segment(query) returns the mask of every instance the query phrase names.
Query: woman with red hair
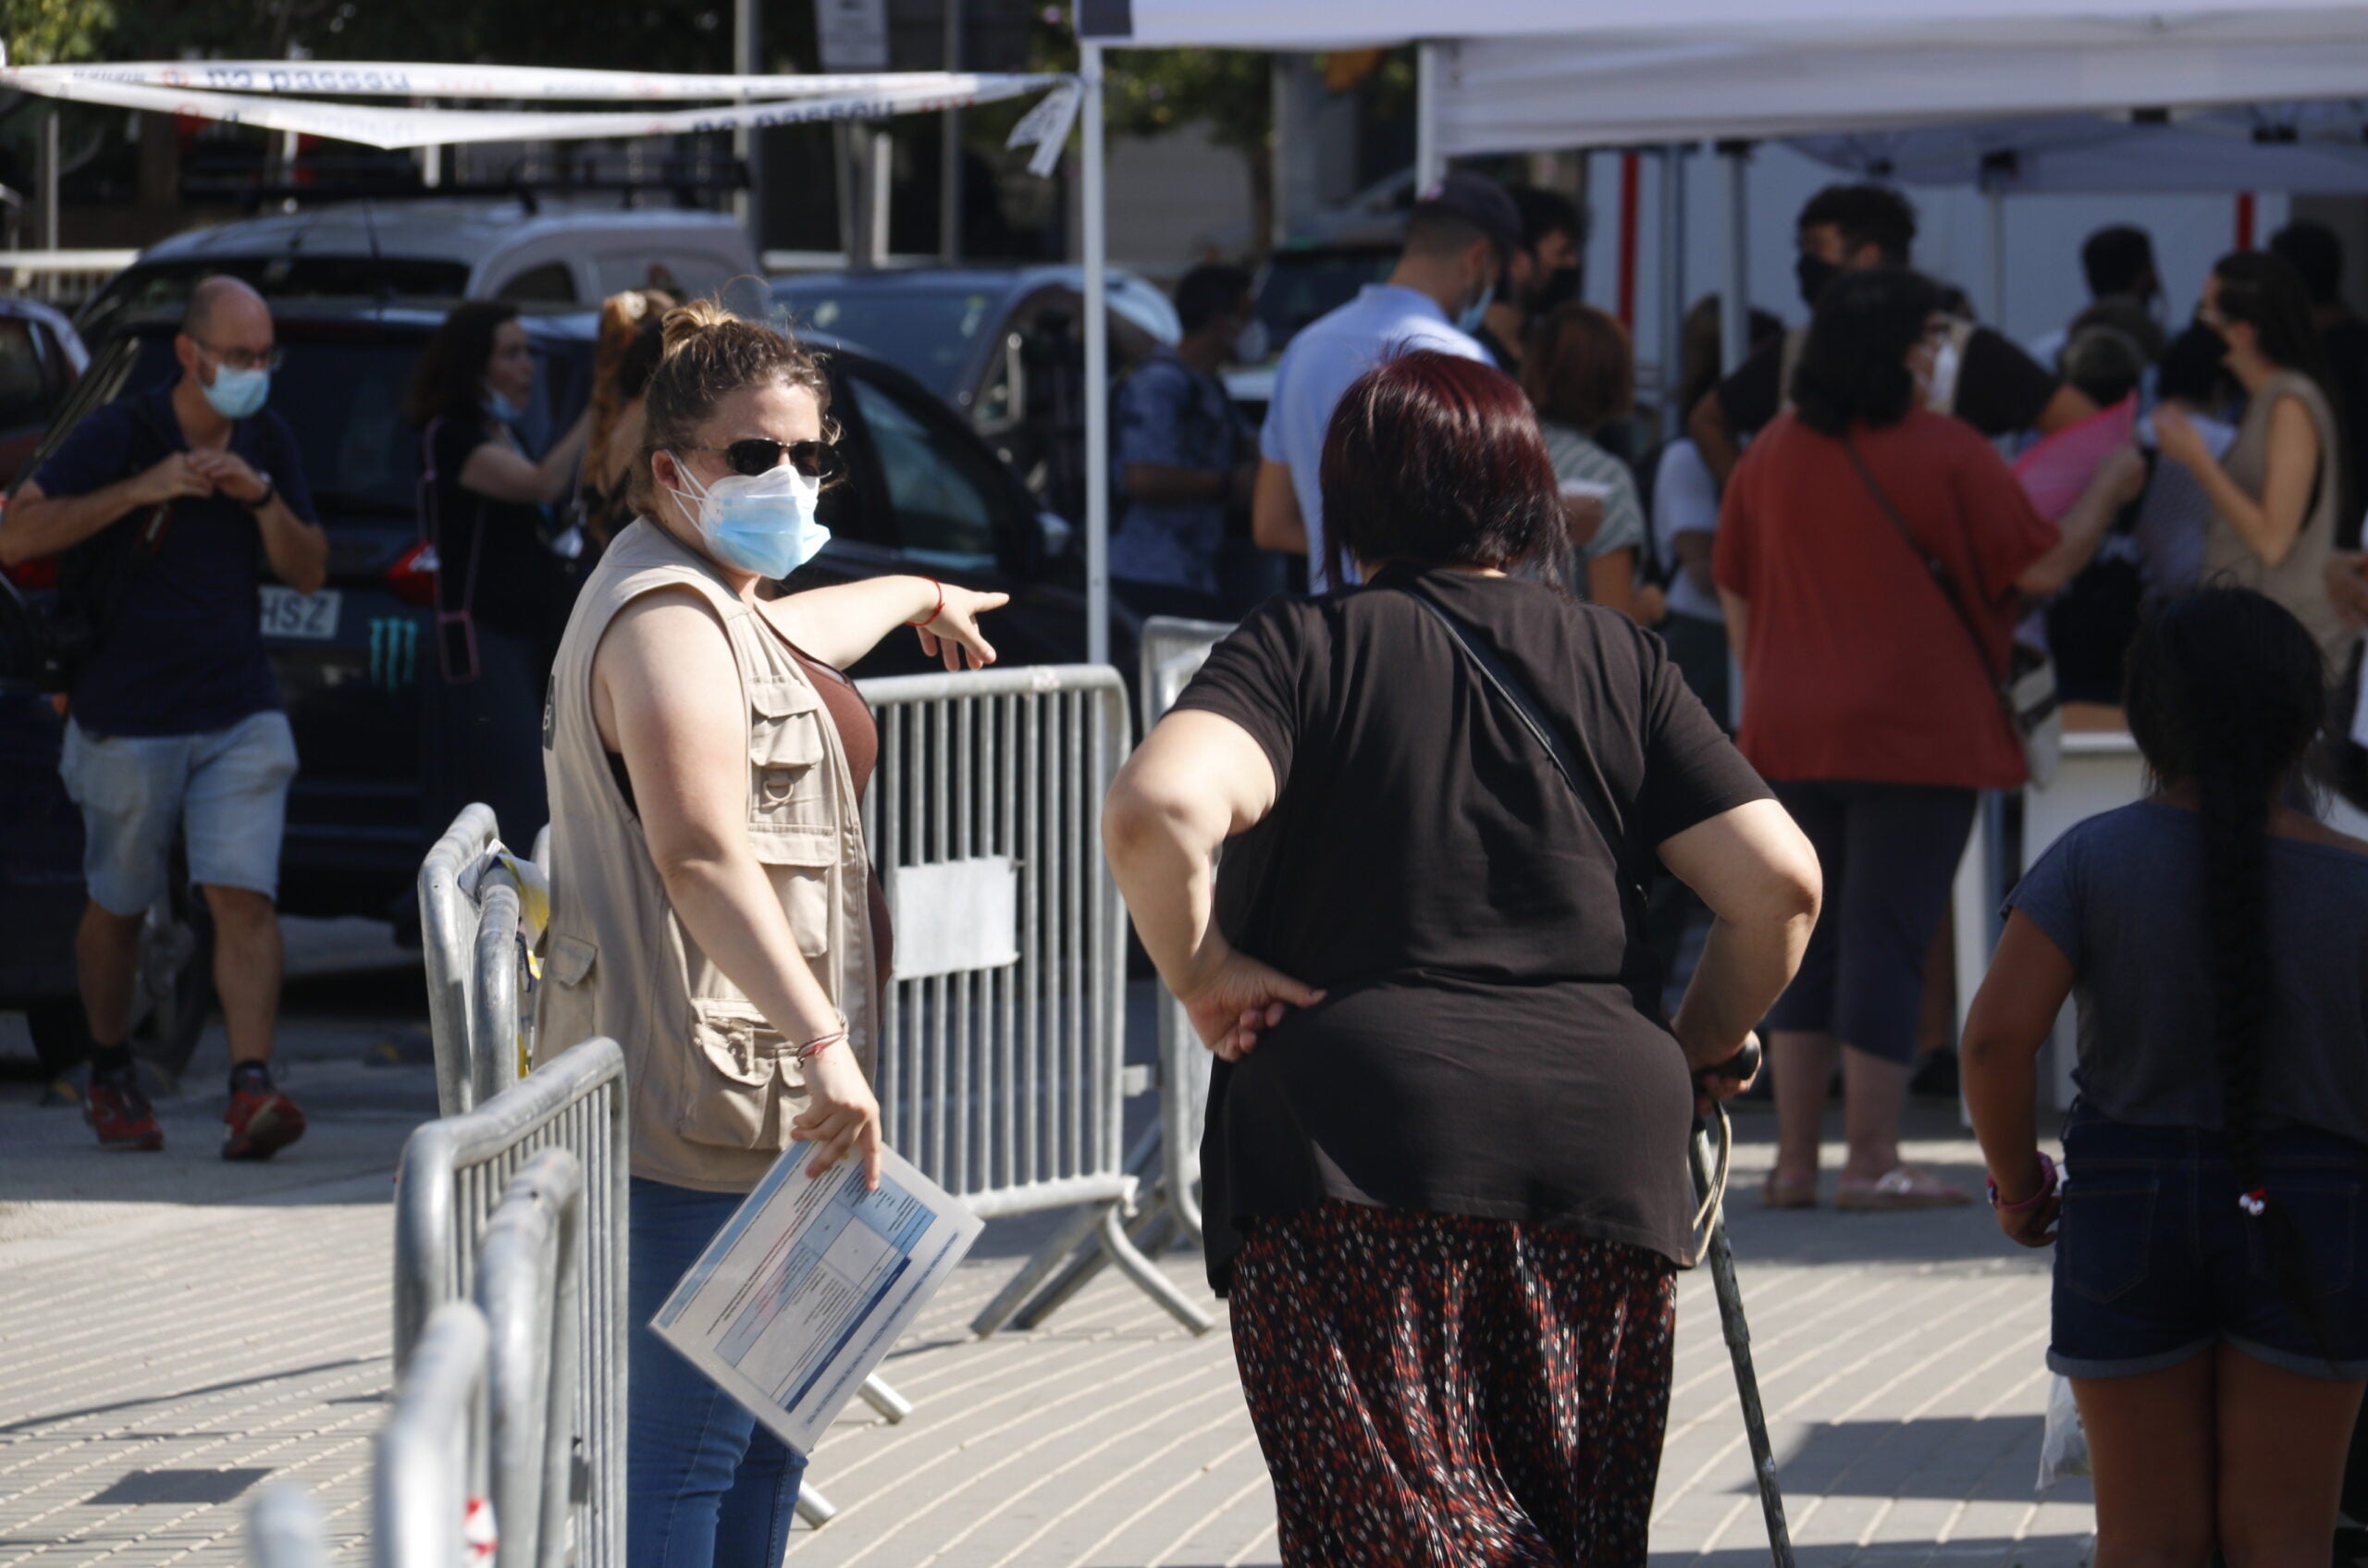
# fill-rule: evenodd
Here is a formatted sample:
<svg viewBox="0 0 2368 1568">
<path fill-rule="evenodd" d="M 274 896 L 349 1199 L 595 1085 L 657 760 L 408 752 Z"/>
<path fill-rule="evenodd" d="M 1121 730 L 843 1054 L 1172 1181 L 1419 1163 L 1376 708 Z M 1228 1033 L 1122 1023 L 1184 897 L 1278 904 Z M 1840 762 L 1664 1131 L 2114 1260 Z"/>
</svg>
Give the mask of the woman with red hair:
<svg viewBox="0 0 2368 1568">
<path fill-rule="evenodd" d="M 1108 855 L 1147 950 L 1216 1056 L 1203 1156 L 1210 1279 L 1227 1296 L 1243 1386 L 1276 1487 L 1286 1563 L 1642 1563 L 1669 1394 L 1675 1270 L 1695 1261 L 1686 1143 L 1698 1093 L 1733 1093 L 1719 1077 L 1794 970 L 1816 915 L 1819 873 L 1806 844 L 1649 636 L 1622 616 L 1507 570 L 1563 547 L 1556 475 L 1520 389 L 1489 367 L 1425 351 L 1388 361 L 1349 389 L 1332 418 L 1320 472 L 1333 582 L 1350 555 L 1367 585 L 1317 599 L 1276 599 L 1228 638 L 1120 773 L 1104 819 Z M 1676 1020 L 1664 1017 L 1637 884 L 1654 857 L 1701 894 L 1718 921 Z"/>
</svg>

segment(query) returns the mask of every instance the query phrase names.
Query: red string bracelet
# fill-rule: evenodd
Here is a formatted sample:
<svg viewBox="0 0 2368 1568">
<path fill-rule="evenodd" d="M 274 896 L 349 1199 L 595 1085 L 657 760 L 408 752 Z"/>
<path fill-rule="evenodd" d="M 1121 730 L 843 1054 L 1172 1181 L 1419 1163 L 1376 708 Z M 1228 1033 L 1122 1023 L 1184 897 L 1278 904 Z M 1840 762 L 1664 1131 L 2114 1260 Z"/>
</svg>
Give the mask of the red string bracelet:
<svg viewBox="0 0 2368 1568">
<path fill-rule="evenodd" d="M 802 1066 L 832 1045 L 845 1039 L 847 1031 L 843 1028 L 835 1031 L 820 1036 L 799 1046 L 794 1059 Z"/>
<path fill-rule="evenodd" d="M 937 598 L 935 606 L 928 616 L 906 623 L 918 628 L 925 628 L 933 623 L 944 612 L 945 595 L 943 584 L 934 578 L 925 577 L 921 580 L 930 582 L 936 590 Z"/>
</svg>

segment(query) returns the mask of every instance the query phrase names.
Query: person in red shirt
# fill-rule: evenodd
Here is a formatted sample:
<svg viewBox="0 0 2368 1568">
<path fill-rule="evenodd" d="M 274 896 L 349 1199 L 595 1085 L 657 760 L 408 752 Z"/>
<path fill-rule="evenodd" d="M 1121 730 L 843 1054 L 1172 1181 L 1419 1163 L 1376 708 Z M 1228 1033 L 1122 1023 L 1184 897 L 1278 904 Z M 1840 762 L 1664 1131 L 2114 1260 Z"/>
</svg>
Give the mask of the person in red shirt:
<svg viewBox="0 0 2368 1568">
<path fill-rule="evenodd" d="M 1964 1204 L 1969 1195 L 1901 1162 L 1897 1129 L 1916 1045 L 1924 960 L 1970 832 L 1979 790 L 2018 788 L 2026 780 L 2022 753 L 1996 690 L 2025 602 L 2054 593 L 2094 554 L 2116 510 L 2138 493 L 2145 470 L 2134 448 L 2111 456 L 2057 528 L 2036 512 L 2009 467 L 1971 426 L 1922 406 L 1945 323 L 1939 286 L 1906 269 L 1878 269 L 1837 277 L 1822 295 L 1791 388 L 1794 408 L 1773 421 L 1744 455 L 1723 500 L 1713 569 L 1745 679 L 1740 746 L 1816 846 L 1829 883 L 1827 910 L 1798 976 L 1769 1020 L 1780 1153 L 1763 1195 L 1775 1207 L 1815 1204 L 1822 1113 L 1839 1045 L 1844 1072 L 1848 1153 L 1835 1206 L 1886 1209 Z"/>
</svg>

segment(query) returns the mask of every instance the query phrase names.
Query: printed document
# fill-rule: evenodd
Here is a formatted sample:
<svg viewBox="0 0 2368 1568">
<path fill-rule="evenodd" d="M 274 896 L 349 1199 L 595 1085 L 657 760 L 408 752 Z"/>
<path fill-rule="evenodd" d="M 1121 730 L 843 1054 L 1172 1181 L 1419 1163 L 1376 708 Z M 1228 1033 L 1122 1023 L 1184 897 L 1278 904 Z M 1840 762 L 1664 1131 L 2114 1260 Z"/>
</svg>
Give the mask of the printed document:
<svg viewBox="0 0 2368 1568">
<path fill-rule="evenodd" d="M 901 1157 L 883 1151 L 878 1191 L 864 1191 L 861 1160 L 845 1156 L 820 1178 L 808 1174 L 813 1150 L 800 1143 L 786 1151 L 677 1287 L 652 1323 L 656 1331 L 794 1450 L 807 1454 L 981 1232 L 983 1222 Z"/>
</svg>

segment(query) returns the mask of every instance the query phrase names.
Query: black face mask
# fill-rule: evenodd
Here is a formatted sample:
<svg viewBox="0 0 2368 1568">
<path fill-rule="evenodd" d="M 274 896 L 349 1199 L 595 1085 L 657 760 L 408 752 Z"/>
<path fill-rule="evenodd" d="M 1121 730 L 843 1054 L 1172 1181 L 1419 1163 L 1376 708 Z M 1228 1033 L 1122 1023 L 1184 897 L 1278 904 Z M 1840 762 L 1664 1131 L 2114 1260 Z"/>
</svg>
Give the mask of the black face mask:
<svg viewBox="0 0 2368 1568">
<path fill-rule="evenodd" d="M 2199 340 L 2209 343 L 2216 360 L 2225 360 L 2229 351 L 2229 343 L 2223 333 L 2199 317 L 2191 323 L 2188 332 Z"/>
<path fill-rule="evenodd" d="M 1804 251 L 1797 254 L 1795 267 L 1796 278 L 1803 302 L 1813 311 L 1823 290 L 1843 269 L 1840 265 L 1812 253 Z"/>
</svg>

